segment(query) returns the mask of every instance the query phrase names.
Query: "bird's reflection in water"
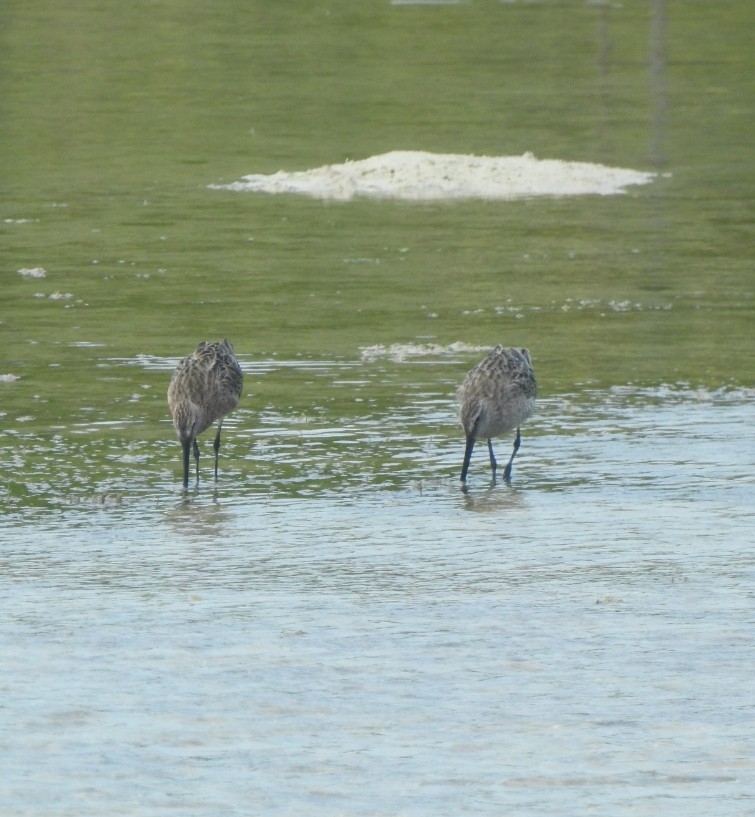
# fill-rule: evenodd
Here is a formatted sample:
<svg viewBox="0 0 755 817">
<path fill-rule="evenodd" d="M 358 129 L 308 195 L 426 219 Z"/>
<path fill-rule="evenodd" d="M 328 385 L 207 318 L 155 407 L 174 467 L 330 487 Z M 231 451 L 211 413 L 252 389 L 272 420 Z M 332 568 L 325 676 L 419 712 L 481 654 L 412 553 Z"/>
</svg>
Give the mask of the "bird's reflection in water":
<svg viewBox="0 0 755 817">
<path fill-rule="evenodd" d="M 464 510 L 484 513 L 489 512 L 498 512 L 515 509 L 520 509 L 526 506 L 526 492 L 515 488 L 502 486 L 491 481 L 486 487 L 475 490 L 464 484 L 460 491 L 462 498 L 462 506 Z"/>
<path fill-rule="evenodd" d="M 232 518 L 227 507 L 220 501 L 216 489 L 210 496 L 187 493 L 166 513 L 166 522 L 179 534 L 189 537 L 201 538 L 219 536 Z"/>
</svg>

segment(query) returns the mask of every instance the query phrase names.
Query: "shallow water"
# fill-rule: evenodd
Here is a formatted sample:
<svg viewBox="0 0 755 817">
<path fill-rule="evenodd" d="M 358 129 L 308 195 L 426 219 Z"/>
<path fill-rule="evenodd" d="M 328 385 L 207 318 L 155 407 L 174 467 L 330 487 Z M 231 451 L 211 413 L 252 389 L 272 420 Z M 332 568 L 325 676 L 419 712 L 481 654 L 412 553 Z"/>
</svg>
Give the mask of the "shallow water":
<svg viewBox="0 0 755 817">
<path fill-rule="evenodd" d="M 47 505 L 2 523 L 5 614 L 2 623 L 5 738 L 4 813 L 113 814 L 140 812 L 314 814 L 579 814 L 591 809 L 618 814 L 746 814 L 755 802 L 751 662 L 755 616 L 751 538 L 754 514 L 752 393 L 669 388 L 623 389 L 546 399 L 526 430 L 512 485 L 490 485 L 485 451 L 476 453 L 467 494 L 457 483 L 462 447 L 448 402 L 429 394 L 408 397 L 404 413 L 335 423 L 263 415 L 256 429 L 243 429 L 251 414 L 242 411 L 226 432 L 219 483 L 210 481 L 207 457 L 200 485 L 183 496 L 177 485 L 178 445 L 154 441 L 131 449 L 132 469 L 110 444 L 104 454 L 120 477 L 107 486 L 36 483 Z M 83 437 L 55 450 L 62 463 L 100 461 L 102 446 Z M 30 458 L 41 443 L 27 436 L 22 447 Z"/>
<path fill-rule="evenodd" d="M 1 817 L 151 814 L 346 815 L 746 815 L 755 811 L 753 528 L 754 457 L 752 229 L 752 54 L 749 4 L 503 3 L 260 3 L 121 5 L 12 2 L 0 10 L 3 165 L 0 223 L 0 657 Z M 399 150 L 555 159 L 657 172 L 656 181 L 620 196 L 421 204 L 363 200 L 337 203 L 207 189 L 255 173 L 304 170 Z M 540 389 L 537 414 L 525 425 L 511 485 L 491 485 L 485 445 L 475 450 L 466 494 L 458 483 L 463 447 L 452 395 L 465 373 L 495 342 L 531 348 Z M 199 339 L 231 338 L 245 373 L 244 397 L 224 426 L 218 483 L 212 480 L 211 441 L 204 435 L 200 485 L 181 491 L 179 453 L 164 399 L 171 370 Z M 495 451 L 504 460 L 514 440 L 499 439 Z"/>
</svg>

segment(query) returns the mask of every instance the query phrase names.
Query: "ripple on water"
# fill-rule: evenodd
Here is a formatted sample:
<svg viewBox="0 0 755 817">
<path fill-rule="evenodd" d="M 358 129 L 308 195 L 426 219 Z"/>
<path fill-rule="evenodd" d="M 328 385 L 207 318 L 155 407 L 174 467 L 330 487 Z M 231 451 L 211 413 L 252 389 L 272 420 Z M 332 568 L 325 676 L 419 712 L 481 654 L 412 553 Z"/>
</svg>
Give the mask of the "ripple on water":
<svg viewBox="0 0 755 817">
<path fill-rule="evenodd" d="M 564 801 L 581 813 L 599 802 L 612 813 L 637 814 L 638 808 L 703 817 L 727 804 L 748 805 L 746 782 L 753 773 L 749 658 L 755 645 L 752 608 L 752 402 L 749 396 L 663 388 L 546 397 L 526 429 L 512 484 L 491 486 L 484 449 L 474 461 L 467 494 L 458 485 L 462 446 L 451 403 L 442 394 L 408 388 L 396 410 L 344 416 L 325 405 L 304 416 L 266 409 L 238 411 L 224 439 L 219 483 L 210 482 L 206 455 L 199 489 L 181 492 L 177 448 L 166 422 L 163 438 L 130 440 L 125 454 L 120 430 L 96 425 L 87 436 L 14 428 L 1 453 L 13 455 L 15 477 L 1 487 L 0 566 L 7 609 L 0 622 L 5 710 L 12 739 L 5 748 L 6 809 L 18 814 L 31 803 L 41 813 L 65 780 L 64 817 L 96 805 L 98 813 L 123 814 L 171 807 L 193 817 L 212 816 L 241 779 L 249 802 L 269 804 L 269 813 L 331 814 L 346 802 L 350 814 L 562 813 Z M 177 781 L 186 794 L 165 800 L 166 781 Z"/>
</svg>

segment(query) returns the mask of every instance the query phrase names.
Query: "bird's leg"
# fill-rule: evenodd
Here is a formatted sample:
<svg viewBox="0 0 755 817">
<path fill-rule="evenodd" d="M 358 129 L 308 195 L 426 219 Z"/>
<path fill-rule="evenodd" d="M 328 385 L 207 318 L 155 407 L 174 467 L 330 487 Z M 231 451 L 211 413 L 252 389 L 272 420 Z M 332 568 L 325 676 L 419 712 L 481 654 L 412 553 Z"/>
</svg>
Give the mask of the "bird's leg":
<svg viewBox="0 0 755 817">
<path fill-rule="evenodd" d="M 220 441 L 222 424 L 222 419 L 219 423 L 216 435 L 214 441 L 213 446 L 215 453 L 215 479 L 217 482 L 218 476 L 218 461 L 220 445 Z"/>
<path fill-rule="evenodd" d="M 476 433 L 480 419 L 478 417 L 466 438 L 466 445 L 464 459 L 460 478 L 461 482 L 465 482 L 471 458 L 476 439 Z"/>
<path fill-rule="evenodd" d="M 200 453 L 198 444 L 196 438 L 193 441 L 193 450 L 194 456 L 196 463 L 196 476 L 197 484 L 199 481 L 199 463 Z"/>
<path fill-rule="evenodd" d="M 188 488 L 189 476 L 189 468 L 191 448 L 191 439 L 182 440 L 183 458 L 183 484 L 185 489 Z"/>
<path fill-rule="evenodd" d="M 512 467 L 514 458 L 521 444 L 521 436 L 519 427 L 517 428 L 517 432 L 512 453 L 509 461 L 504 471 L 504 480 L 509 483 L 511 480 Z"/>
<path fill-rule="evenodd" d="M 496 471 L 497 469 L 497 462 L 494 453 L 491 438 L 487 438 L 487 443 L 489 452 L 490 462 L 492 474 L 492 479 L 495 484 Z"/>
</svg>

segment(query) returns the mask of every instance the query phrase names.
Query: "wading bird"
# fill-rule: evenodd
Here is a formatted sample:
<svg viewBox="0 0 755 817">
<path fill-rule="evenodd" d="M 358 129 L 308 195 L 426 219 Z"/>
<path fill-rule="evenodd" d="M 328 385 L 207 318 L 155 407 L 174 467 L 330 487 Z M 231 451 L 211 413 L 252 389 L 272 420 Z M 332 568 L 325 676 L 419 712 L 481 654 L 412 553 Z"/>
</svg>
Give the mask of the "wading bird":
<svg viewBox="0 0 755 817">
<path fill-rule="evenodd" d="M 181 360 L 173 374 L 167 393 L 169 407 L 177 434 L 183 449 L 183 485 L 188 488 L 190 455 L 192 448 L 196 462 L 197 483 L 199 479 L 199 449 L 196 437 L 218 420 L 218 427 L 213 446 L 215 453 L 215 479 L 218 475 L 218 457 L 223 417 L 237 406 L 242 392 L 243 375 L 230 343 L 226 338 L 221 341 L 212 343 L 201 341 L 194 352 Z"/>
<path fill-rule="evenodd" d="M 504 481 L 510 481 L 513 461 L 521 443 L 520 424 L 533 414 L 537 386 L 528 349 L 507 348 L 497 345 L 492 352 L 468 373 L 458 390 L 457 395 L 460 405 L 460 417 L 466 436 L 466 447 L 460 480 L 465 483 L 473 449 L 477 439 L 487 438 L 493 480 L 495 481 L 497 465 L 492 446 L 492 438 L 516 429 L 516 437 L 512 454 L 504 471 Z"/>
</svg>

